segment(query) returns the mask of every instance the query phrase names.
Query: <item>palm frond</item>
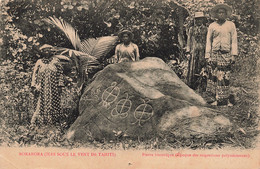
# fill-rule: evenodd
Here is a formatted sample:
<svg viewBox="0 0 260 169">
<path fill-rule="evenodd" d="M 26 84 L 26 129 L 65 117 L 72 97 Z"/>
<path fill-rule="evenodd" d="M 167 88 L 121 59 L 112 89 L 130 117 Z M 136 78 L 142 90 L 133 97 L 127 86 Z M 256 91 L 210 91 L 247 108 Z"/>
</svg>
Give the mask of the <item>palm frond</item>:
<svg viewBox="0 0 260 169">
<path fill-rule="evenodd" d="M 59 19 L 54 16 L 53 17 L 45 18 L 44 21 L 59 28 L 60 30 L 64 32 L 64 33 L 70 41 L 71 42 L 73 46 L 76 50 L 81 48 L 81 42 L 78 34 L 76 30 L 68 23 L 62 19 Z"/>
<path fill-rule="evenodd" d="M 53 48 L 53 46 L 48 44 L 45 44 L 43 45 L 38 49 L 42 50 L 48 48 Z"/>
<path fill-rule="evenodd" d="M 71 62 L 72 60 L 68 57 L 64 55 L 56 55 L 52 56 L 55 57 L 59 59 L 64 62 Z"/>
<path fill-rule="evenodd" d="M 98 43 L 99 39 L 97 38 L 88 38 L 90 39 L 83 40 L 81 43 L 81 51 L 85 52 L 86 53 L 91 54 L 92 51 L 95 45 Z"/>
<path fill-rule="evenodd" d="M 67 48 L 53 46 L 46 44 L 44 44 L 41 48 L 41 49 L 48 48 L 55 50 L 58 56 L 67 57 L 74 61 L 77 71 L 78 79 L 77 81 L 78 91 L 81 91 L 84 83 L 87 77 L 86 75 L 86 71 L 90 69 L 97 69 L 100 64 L 96 57 L 94 57 L 86 53 L 79 51 Z"/>
<path fill-rule="evenodd" d="M 94 57 L 85 53 L 85 55 L 78 55 L 84 53 L 82 52 L 78 52 L 80 51 L 71 54 L 77 58 L 78 58 L 78 64 L 77 68 L 78 72 L 78 81 L 77 85 L 80 92 L 81 91 L 85 82 L 88 77 L 87 73 L 88 73 L 89 70 L 94 69 L 94 70 L 98 68 L 100 64 L 100 62 Z"/>
<path fill-rule="evenodd" d="M 97 60 L 97 58 L 93 56 L 92 56 L 87 53 L 72 49 L 62 47 L 58 47 L 47 44 L 45 44 L 40 48 L 42 49 L 49 48 L 56 51 L 58 54 L 62 55 L 69 54 L 67 55 L 71 58 L 73 58 L 73 54 L 74 55 L 78 57 L 86 58 L 87 60 L 92 62 Z"/>
<path fill-rule="evenodd" d="M 106 54 L 110 52 L 110 51 L 115 45 L 118 40 L 118 37 L 116 36 L 103 36 L 105 37 L 94 38 L 90 38 L 85 40 L 81 42 L 81 51 L 82 51 L 89 54 L 89 55 L 93 56 L 97 58 L 100 58 L 101 56 L 105 56 Z"/>
</svg>

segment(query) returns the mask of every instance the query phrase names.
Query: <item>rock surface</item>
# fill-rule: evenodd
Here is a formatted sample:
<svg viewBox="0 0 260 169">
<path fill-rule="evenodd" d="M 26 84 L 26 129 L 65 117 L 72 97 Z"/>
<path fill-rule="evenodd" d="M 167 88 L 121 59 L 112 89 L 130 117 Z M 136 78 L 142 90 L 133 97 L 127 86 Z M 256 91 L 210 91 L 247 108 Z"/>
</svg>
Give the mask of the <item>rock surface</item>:
<svg viewBox="0 0 260 169">
<path fill-rule="evenodd" d="M 79 111 L 80 115 L 70 128 L 67 134 L 68 139 L 83 141 L 88 140 L 90 137 L 96 139 L 112 139 L 121 134 L 133 138 L 139 137 L 148 138 L 154 136 L 160 133 L 172 131 L 174 134 L 186 137 L 190 135 L 203 134 L 210 134 L 214 132 L 220 127 L 226 127 L 230 125 L 229 120 L 207 108 L 205 102 L 201 96 L 197 94 L 184 83 L 178 77 L 160 58 L 146 58 L 140 61 L 128 63 L 122 63 L 110 65 L 98 73 L 94 81 L 87 86 L 80 100 L 79 107 Z M 174 133 L 175 129 L 180 127 L 184 129 L 189 129 L 187 133 L 178 132 Z"/>
</svg>

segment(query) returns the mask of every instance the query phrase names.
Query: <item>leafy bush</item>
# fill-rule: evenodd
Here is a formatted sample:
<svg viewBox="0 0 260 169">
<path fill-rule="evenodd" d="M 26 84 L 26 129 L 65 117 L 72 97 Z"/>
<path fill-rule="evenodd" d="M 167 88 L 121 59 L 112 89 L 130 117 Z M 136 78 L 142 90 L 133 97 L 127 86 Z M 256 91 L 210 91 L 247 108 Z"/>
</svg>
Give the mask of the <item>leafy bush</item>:
<svg viewBox="0 0 260 169">
<path fill-rule="evenodd" d="M 10 56 L 18 58 L 17 52 L 21 53 L 21 58 L 25 62 L 34 58 L 34 60 L 41 57 L 38 50 L 39 45 L 48 44 L 70 48 L 72 44 L 59 32 L 55 28 L 51 27 L 42 21 L 42 19 L 51 16 L 61 17 L 66 21 L 72 24 L 72 26 L 78 30 L 79 34 L 82 39 L 86 38 L 97 37 L 115 34 L 123 28 L 131 29 L 135 35 L 135 41 L 141 49 L 140 52 L 142 57 L 151 56 L 156 56 L 165 59 L 171 54 L 178 54 L 178 34 L 180 31 L 180 21 L 184 19 L 187 15 L 187 11 L 172 2 L 162 1 L 149 1 L 145 0 L 139 1 L 132 1 L 128 0 L 122 1 L 79 1 L 77 2 L 61 0 L 53 1 L 48 0 L 40 1 L 27 0 L 13 1 L 10 0 L 3 8 L 5 21 L 8 25 L 5 30 L 4 44 L 6 45 L 5 52 Z M 14 50 L 18 45 L 20 49 Z M 7 42 L 10 38 L 14 41 Z M 17 31 L 16 35 L 11 33 Z M 182 18 L 178 17 L 183 14 Z M 170 45 L 173 47 L 168 47 Z"/>
</svg>

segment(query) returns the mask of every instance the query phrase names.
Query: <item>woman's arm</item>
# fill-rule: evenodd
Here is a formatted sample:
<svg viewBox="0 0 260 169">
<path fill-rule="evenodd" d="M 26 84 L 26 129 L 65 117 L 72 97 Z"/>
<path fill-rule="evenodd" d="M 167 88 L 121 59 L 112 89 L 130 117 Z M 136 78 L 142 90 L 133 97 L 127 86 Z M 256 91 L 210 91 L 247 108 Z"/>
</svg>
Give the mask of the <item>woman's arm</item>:
<svg viewBox="0 0 260 169">
<path fill-rule="evenodd" d="M 34 67 L 32 76 L 31 87 L 39 88 L 38 87 L 39 84 L 37 84 L 38 80 L 38 73 L 41 65 L 43 64 L 41 59 L 37 60 L 37 61 Z"/>
<path fill-rule="evenodd" d="M 231 36 L 231 55 L 233 56 L 237 56 L 238 54 L 238 50 L 237 37 L 237 33 L 236 28 L 234 23 L 232 23 Z"/>
<path fill-rule="evenodd" d="M 119 51 L 120 53 L 119 49 L 120 45 L 119 47 L 120 44 L 118 44 L 115 49 L 115 57 L 117 61 L 117 63 L 118 63 L 120 59 L 120 56 Z"/>
<path fill-rule="evenodd" d="M 137 45 L 135 43 L 135 61 L 141 60 L 140 59 L 139 49 Z"/>
<path fill-rule="evenodd" d="M 192 27 L 189 29 L 187 41 L 186 52 L 190 52 L 191 50 L 191 39 L 192 31 Z"/>
<path fill-rule="evenodd" d="M 206 45 L 205 56 L 206 59 L 210 58 L 212 47 L 212 35 L 213 31 L 212 24 L 211 24 L 208 29 L 206 41 Z"/>
</svg>

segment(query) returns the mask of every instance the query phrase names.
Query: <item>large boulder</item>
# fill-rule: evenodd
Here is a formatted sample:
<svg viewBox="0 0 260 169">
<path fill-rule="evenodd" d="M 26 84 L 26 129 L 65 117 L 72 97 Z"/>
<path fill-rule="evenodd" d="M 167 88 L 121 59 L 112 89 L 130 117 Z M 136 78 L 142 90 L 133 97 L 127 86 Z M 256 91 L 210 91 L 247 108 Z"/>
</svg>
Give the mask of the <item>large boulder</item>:
<svg viewBox="0 0 260 169">
<path fill-rule="evenodd" d="M 139 137 L 148 138 L 164 132 L 172 131 L 176 128 L 189 128 L 188 133 L 177 132 L 174 134 L 186 136 L 201 133 L 206 134 L 210 134 L 214 132 L 220 127 L 228 127 L 230 123 L 228 119 L 206 107 L 206 103 L 202 97 L 197 94 L 184 83 L 178 77 L 160 58 L 146 58 L 137 62 L 122 63 L 110 65 L 98 73 L 93 82 L 87 86 L 80 100 L 79 107 L 79 116 L 70 128 L 67 135 L 69 139 L 82 141 L 87 140 L 91 137 L 95 139 L 112 139 L 120 133 L 133 138 Z"/>
</svg>

